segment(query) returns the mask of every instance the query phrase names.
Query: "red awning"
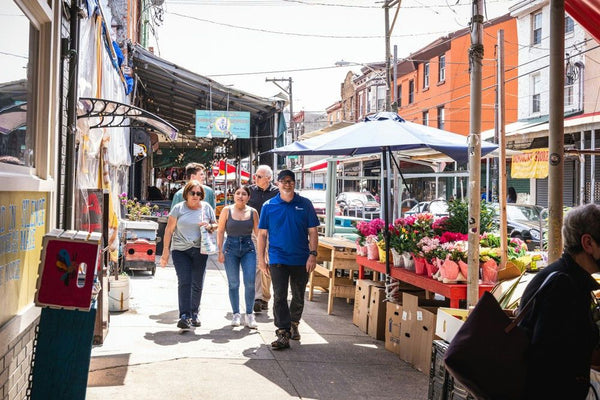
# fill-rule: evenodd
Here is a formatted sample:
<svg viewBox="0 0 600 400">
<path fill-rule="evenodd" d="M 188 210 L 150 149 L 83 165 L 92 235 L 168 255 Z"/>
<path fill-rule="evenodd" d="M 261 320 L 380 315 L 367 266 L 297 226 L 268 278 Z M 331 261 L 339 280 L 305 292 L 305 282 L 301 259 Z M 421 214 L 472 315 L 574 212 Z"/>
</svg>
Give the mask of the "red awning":
<svg viewBox="0 0 600 400">
<path fill-rule="evenodd" d="M 589 32 L 596 40 L 600 42 L 600 2 L 587 0 L 565 0 L 565 10 L 569 15 Z"/>
<path fill-rule="evenodd" d="M 227 166 L 227 174 L 235 173 L 237 169 L 236 168 L 235 166 L 229 163 L 226 165 L 224 160 L 219 160 L 218 165 L 214 165 L 212 169 L 213 174 L 215 177 L 219 175 L 225 175 L 225 166 Z M 250 174 L 249 172 L 242 169 L 241 172 L 241 176 L 245 178 L 250 178 Z"/>
</svg>

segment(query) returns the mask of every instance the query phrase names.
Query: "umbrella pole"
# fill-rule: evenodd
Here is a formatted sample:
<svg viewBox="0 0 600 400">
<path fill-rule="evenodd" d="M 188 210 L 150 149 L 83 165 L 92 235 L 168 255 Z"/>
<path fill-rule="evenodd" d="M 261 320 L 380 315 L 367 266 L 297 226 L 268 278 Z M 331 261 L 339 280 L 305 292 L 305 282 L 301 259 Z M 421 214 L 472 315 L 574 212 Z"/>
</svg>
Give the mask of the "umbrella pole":
<svg viewBox="0 0 600 400">
<path fill-rule="evenodd" d="M 390 201 L 389 178 L 389 151 L 388 147 L 384 147 L 382 151 L 381 170 L 383 183 L 382 191 L 384 202 L 381 209 L 383 213 L 384 227 L 385 252 L 386 256 L 385 260 L 386 282 L 388 282 L 390 273 L 390 233 L 389 229 Z"/>
</svg>

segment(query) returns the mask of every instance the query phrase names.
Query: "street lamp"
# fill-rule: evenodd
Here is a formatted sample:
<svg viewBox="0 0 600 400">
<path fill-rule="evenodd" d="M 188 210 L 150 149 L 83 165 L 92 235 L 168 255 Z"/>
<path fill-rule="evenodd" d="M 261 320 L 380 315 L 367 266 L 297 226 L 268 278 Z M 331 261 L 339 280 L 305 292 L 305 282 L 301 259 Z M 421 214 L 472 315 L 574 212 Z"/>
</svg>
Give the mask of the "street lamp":
<svg viewBox="0 0 600 400">
<path fill-rule="evenodd" d="M 366 68 L 372 72 L 376 75 L 376 78 L 382 78 L 384 73 L 385 73 L 385 70 L 377 70 L 372 67 L 368 64 L 357 62 L 350 61 L 346 61 L 342 59 L 343 60 L 337 61 L 336 61 L 334 65 L 338 67 L 355 66 L 362 66 Z M 387 81 L 386 80 L 385 84 L 387 89 L 388 85 Z"/>
</svg>

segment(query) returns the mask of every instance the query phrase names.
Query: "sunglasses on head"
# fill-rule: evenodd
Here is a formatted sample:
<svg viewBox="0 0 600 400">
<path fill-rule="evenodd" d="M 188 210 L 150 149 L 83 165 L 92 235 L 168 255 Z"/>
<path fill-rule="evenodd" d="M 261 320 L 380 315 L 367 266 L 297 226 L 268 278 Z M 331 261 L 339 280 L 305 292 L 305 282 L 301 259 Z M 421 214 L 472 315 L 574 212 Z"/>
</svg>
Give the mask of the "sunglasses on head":
<svg viewBox="0 0 600 400">
<path fill-rule="evenodd" d="M 203 193 L 200 191 L 190 191 L 189 194 L 193 196 L 202 196 Z"/>
</svg>

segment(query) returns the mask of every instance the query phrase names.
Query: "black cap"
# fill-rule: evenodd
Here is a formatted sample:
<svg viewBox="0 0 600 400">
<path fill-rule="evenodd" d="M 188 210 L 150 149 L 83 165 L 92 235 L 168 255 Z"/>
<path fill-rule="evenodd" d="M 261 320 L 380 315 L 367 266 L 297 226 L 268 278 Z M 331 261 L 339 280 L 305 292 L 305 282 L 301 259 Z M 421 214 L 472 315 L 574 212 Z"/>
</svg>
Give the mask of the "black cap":
<svg viewBox="0 0 600 400">
<path fill-rule="evenodd" d="M 284 179 L 286 177 L 290 177 L 295 183 L 295 177 L 294 173 L 290 170 L 286 169 L 282 170 L 278 173 L 278 175 L 277 180 L 280 181 Z"/>
</svg>

